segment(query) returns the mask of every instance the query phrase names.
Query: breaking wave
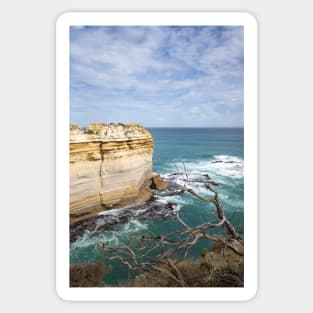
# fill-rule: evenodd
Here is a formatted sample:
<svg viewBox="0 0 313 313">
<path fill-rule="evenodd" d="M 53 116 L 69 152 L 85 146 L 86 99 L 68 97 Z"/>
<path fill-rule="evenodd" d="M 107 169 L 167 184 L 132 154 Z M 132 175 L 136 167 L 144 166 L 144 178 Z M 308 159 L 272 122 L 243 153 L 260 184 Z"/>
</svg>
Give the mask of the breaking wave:
<svg viewBox="0 0 313 313">
<path fill-rule="evenodd" d="M 202 174 L 207 174 L 213 178 L 226 178 L 239 179 L 243 178 L 244 174 L 244 160 L 240 158 L 235 156 L 223 155 L 215 155 L 209 160 L 202 160 L 194 162 L 185 162 L 185 167 L 187 172 L 197 173 Z M 178 169 L 177 163 L 170 163 L 169 168 L 175 172 L 177 169 L 182 172 L 184 172 L 184 167 L 180 164 Z"/>
<path fill-rule="evenodd" d="M 147 230 L 147 224 L 136 219 L 130 219 L 127 223 L 122 225 L 118 225 L 114 230 L 104 230 L 100 231 L 96 229 L 92 231 L 86 230 L 83 235 L 83 236 L 71 244 L 71 250 L 72 250 L 90 247 L 95 247 L 96 249 L 96 244 L 103 242 L 107 243 L 111 246 L 118 246 L 127 239 L 130 235 L 134 236 L 138 235 L 139 236 L 143 231 Z"/>
</svg>

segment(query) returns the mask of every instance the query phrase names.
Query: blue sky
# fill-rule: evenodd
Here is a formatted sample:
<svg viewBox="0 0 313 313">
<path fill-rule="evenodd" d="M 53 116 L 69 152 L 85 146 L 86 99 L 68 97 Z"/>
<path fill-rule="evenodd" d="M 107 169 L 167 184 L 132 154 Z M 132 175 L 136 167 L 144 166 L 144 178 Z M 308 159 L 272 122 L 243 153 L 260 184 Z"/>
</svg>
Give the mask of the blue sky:
<svg viewBox="0 0 313 313">
<path fill-rule="evenodd" d="M 215 27 L 211 26 L 201 27 L 142 27 L 138 26 L 126 27 L 100 27 L 71 27 L 70 38 L 70 100 L 71 122 L 85 126 L 92 122 L 106 122 L 139 123 L 147 127 L 243 127 L 243 27 Z"/>
</svg>

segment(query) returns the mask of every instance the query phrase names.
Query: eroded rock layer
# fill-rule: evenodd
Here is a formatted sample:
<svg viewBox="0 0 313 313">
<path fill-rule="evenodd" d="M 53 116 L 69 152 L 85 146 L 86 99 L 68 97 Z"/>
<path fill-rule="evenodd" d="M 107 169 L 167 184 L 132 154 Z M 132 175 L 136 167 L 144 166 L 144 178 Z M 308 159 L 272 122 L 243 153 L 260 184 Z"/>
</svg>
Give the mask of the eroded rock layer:
<svg viewBox="0 0 313 313">
<path fill-rule="evenodd" d="M 154 175 L 152 172 L 153 143 L 151 134 L 141 126 L 137 124 L 115 124 L 93 123 L 84 131 L 79 125 L 71 125 L 70 130 L 70 210 L 71 222 L 73 222 L 91 217 L 104 210 L 121 207 L 134 206 L 142 203 L 150 199 L 152 195 L 150 188 Z"/>
</svg>

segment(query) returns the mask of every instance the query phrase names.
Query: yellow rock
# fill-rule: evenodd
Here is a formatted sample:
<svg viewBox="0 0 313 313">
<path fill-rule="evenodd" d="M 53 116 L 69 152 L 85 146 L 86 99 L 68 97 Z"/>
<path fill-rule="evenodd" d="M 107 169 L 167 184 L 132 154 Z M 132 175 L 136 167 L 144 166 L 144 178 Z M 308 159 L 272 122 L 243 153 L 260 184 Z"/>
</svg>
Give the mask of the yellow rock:
<svg viewBox="0 0 313 313">
<path fill-rule="evenodd" d="M 70 208 L 71 222 L 73 222 L 93 216 L 99 212 L 107 209 L 131 206 L 140 204 L 150 199 L 152 195 L 149 187 L 151 183 L 152 176 L 152 166 L 153 144 L 151 133 L 138 124 L 115 124 L 91 123 L 85 132 L 77 125 L 71 125 L 70 130 Z"/>
</svg>

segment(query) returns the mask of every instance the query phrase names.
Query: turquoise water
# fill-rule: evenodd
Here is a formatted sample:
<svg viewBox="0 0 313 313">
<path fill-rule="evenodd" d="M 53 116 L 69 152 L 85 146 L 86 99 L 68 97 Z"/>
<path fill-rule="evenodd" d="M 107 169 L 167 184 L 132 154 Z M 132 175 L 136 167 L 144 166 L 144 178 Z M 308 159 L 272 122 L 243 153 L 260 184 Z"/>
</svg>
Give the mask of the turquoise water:
<svg viewBox="0 0 313 313">
<path fill-rule="evenodd" d="M 152 133 L 154 144 L 153 170 L 165 176 L 170 173 L 184 170 L 183 162 L 187 172 L 207 174 L 216 182 L 221 184 L 214 188 L 219 192 L 219 196 L 227 218 L 233 223 L 239 233 L 244 233 L 243 224 L 244 216 L 243 204 L 244 194 L 243 190 L 244 168 L 244 133 L 243 128 L 152 128 L 148 130 Z M 139 238 L 143 235 L 150 236 L 167 233 L 182 228 L 181 224 L 174 218 L 162 220 L 154 219 L 140 220 L 133 218 L 128 223 L 116 226 L 113 230 L 96 232 L 88 231 L 78 240 L 70 245 L 70 260 L 71 264 L 83 262 L 102 261 L 103 257 L 102 252 L 98 245 L 102 240 L 113 246 L 120 246 L 130 238 Z M 162 199 L 177 203 L 176 208 L 179 212 L 180 217 L 192 227 L 208 221 L 217 222 L 215 206 L 209 206 L 205 203 L 188 194 L 178 196 L 166 197 Z M 105 277 L 105 282 L 112 285 L 118 285 L 132 278 L 132 274 L 124 266 L 118 263 L 111 263 L 112 269 Z M 201 249 L 208 246 L 208 241 L 200 241 L 190 252 L 189 257 L 199 257 Z M 191 187 L 201 194 L 208 196 L 213 196 L 201 184 L 195 183 Z"/>
</svg>

